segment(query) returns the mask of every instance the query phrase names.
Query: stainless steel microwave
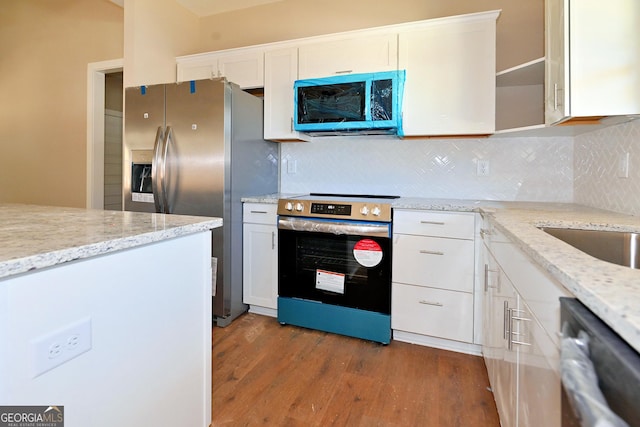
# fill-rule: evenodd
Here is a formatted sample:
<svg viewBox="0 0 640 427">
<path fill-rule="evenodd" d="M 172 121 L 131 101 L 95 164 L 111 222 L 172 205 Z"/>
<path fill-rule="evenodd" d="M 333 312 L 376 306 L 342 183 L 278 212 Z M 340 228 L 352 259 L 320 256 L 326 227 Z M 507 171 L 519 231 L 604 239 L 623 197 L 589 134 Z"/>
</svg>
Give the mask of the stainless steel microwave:
<svg viewBox="0 0 640 427">
<path fill-rule="evenodd" d="M 405 75 L 404 70 L 385 72 L 344 75 L 296 81 L 294 85 L 294 129 L 299 132 L 334 134 L 364 133 L 371 134 L 393 134 L 402 135 L 402 118 L 401 109 Z"/>
</svg>

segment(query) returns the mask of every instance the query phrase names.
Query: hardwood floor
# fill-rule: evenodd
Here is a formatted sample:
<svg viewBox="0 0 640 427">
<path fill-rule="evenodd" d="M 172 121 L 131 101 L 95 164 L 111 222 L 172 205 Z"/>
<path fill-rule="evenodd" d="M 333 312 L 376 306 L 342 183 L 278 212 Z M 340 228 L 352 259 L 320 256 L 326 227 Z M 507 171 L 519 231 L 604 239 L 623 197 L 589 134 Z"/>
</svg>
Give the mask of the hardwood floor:
<svg viewBox="0 0 640 427">
<path fill-rule="evenodd" d="M 212 426 L 241 426 L 258 425 L 281 426 L 430 426 L 499 427 L 499 420 L 482 358 L 393 341 L 388 346 L 353 338 L 290 326 L 282 326 L 273 318 L 247 313 L 225 328 L 213 328 L 213 375 Z"/>
</svg>

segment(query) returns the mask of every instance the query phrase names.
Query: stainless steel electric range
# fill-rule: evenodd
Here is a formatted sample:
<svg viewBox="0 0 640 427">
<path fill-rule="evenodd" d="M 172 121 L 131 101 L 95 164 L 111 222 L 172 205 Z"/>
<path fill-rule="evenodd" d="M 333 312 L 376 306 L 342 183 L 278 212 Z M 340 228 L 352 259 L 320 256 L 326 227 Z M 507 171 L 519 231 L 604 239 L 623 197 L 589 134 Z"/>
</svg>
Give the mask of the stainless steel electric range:
<svg viewBox="0 0 640 427">
<path fill-rule="evenodd" d="M 278 319 L 280 323 L 296 325 L 388 344 L 391 339 L 390 312 L 391 300 L 391 203 L 398 196 L 352 195 L 313 193 L 307 196 L 280 199 L 278 203 L 279 263 L 279 276 Z"/>
</svg>

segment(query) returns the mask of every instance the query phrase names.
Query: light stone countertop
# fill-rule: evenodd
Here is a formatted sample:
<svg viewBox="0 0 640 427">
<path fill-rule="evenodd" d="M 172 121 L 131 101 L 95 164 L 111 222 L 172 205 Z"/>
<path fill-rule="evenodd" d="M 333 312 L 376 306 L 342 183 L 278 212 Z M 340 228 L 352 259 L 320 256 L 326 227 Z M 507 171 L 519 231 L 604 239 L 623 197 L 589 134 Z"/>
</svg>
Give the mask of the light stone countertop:
<svg viewBox="0 0 640 427">
<path fill-rule="evenodd" d="M 473 211 L 490 215 L 495 226 L 572 294 L 613 329 L 635 349 L 640 352 L 640 270 L 621 266 L 599 260 L 549 235 L 537 228 L 542 226 L 566 228 L 640 232 L 640 218 L 575 204 L 457 200 L 442 200 L 402 198 L 393 203 L 395 208 L 437 210 L 450 211 Z"/>
<path fill-rule="evenodd" d="M 536 227 L 551 226 L 567 228 L 640 232 L 640 218 L 575 204 L 528 202 L 511 202 L 476 200 L 438 199 L 400 197 L 392 202 L 393 208 L 464 212 L 477 212 L 490 215 L 494 224 L 524 252 L 622 337 L 635 349 L 640 352 L 640 270 L 625 267 L 598 260 L 547 234 Z M 278 197 L 290 197 L 291 195 L 272 194 L 245 200 L 260 203 L 277 203 Z"/>
<path fill-rule="evenodd" d="M 74 260 L 82 259 L 208 230 L 222 226 L 222 219 L 191 216 L 98 210 L 14 204 L 0 204 L 0 279 L 42 268 L 50 267 Z"/>
</svg>

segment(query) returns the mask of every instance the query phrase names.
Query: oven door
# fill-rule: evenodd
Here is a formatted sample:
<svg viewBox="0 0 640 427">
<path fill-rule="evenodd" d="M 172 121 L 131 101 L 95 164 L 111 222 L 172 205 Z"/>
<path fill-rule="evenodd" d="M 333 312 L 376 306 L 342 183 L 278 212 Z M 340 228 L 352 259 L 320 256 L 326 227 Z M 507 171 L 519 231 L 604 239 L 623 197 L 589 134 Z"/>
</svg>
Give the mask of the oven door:
<svg viewBox="0 0 640 427">
<path fill-rule="evenodd" d="M 279 296 L 306 300 L 376 312 L 390 314 L 391 275 L 391 246 L 390 241 L 391 227 L 390 223 L 373 223 L 369 222 L 280 217 L 278 226 L 279 232 Z"/>
</svg>

